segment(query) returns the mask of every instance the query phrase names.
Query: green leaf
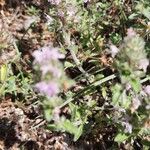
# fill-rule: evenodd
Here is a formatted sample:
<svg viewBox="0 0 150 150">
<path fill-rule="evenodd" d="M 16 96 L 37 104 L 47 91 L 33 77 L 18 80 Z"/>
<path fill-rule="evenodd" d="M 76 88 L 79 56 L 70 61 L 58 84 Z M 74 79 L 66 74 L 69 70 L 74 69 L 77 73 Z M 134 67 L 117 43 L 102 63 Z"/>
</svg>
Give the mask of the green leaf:
<svg viewBox="0 0 150 150">
<path fill-rule="evenodd" d="M 142 12 L 144 16 L 148 18 L 150 21 L 150 8 L 145 8 Z"/>
<path fill-rule="evenodd" d="M 76 45 L 71 45 L 67 48 L 69 49 L 73 51 L 74 51 L 75 54 L 77 54 L 78 50 L 78 46 Z"/>
<path fill-rule="evenodd" d="M 62 125 L 63 129 L 68 132 L 75 135 L 78 131 L 78 129 L 73 123 L 68 120 L 65 120 Z"/>
<path fill-rule="evenodd" d="M 53 130 L 57 130 L 57 126 L 54 124 L 48 124 L 47 127 L 48 129 Z"/>
<path fill-rule="evenodd" d="M 12 92 L 16 92 L 17 89 L 16 84 L 16 78 L 14 76 L 10 76 L 12 77 L 8 78 L 7 88 L 7 92 L 11 93 Z"/>
<path fill-rule="evenodd" d="M 48 109 L 45 109 L 44 112 L 45 117 L 47 121 L 51 121 L 52 119 L 52 111 L 49 107 Z"/>
<path fill-rule="evenodd" d="M 127 135 L 123 133 L 119 133 L 119 135 L 118 133 L 114 140 L 115 142 L 119 142 L 120 143 L 128 139 L 129 135 L 128 137 Z"/>
<path fill-rule="evenodd" d="M 70 103 L 69 106 L 71 110 L 71 117 L 72 115 L 71 119 L 72 121 L 76 121 L 81 120 L 81 115 L 80 110 L 78 106 L 73 104 L 74 103 Z"/>
<path fill-rule="evenodd" d="M 150 141 L 146 140 L 143 140 L 142 143 L 144 145 L 150 147 Z"/>
<path fill-rule="evenodd" d="M 65 69 L 70 67 L 74 67 L 75 65 L 67 61 L 64 63 Z"/>
<path fill-rule="evenodd" d="M 128 17 L 130 20 L 131 20 L 136 18 L 138 15 L 139 14 L 133 13 Z"/>
<path fill-rule="evenodd" d="M 79 139 L 83 132 L 83 125 L 81 125 L 78 129 L 74 136 L 74 141 L 77 141 Z"/>
<path fill-rule="evenodd" d="M 3 82 L 6 80 L 7 76 L 7 71 L 8 69 L 6 64 L 4 64 L 1 66 L 0 73 L 0 81 Z"/>
<path fill-rule="evenodd" d="M 121 99 L 120 103 L 121 101 L 121 106 L 125 108 L 126 109 L 128 109 L 131 103 L 131 99 L 126 95 L 126 91 L 123 91 L 121 95 Z"/>
<path fill-rule="evenodd" d="M 119 104 L 121 93 L 122 88 L 120 84 L 116 84 L 112 89 L 113 96 L 112 99 L 112 104 L 118 106 L 116 105 L 120 105 Z"/>
<path fill-rule="evenodd" d="M 69 107 L 71 111 L 71 120 L 74 120 L 76 118 L 76 114 L 77 108 L 73 103 L 69 103 Z"/>
<path fill-rule="evenodd" d="M 143 3 L 139 3 L 136 7 L 136 9 L 140 11 L 140 13 L 141 13 L 150 20 L 150 7 L 145 7 Z"/>
<path fill-rule="evenodd" d="M 5 84 L 1 84 L 3 85 L 0 85 L 0 96 L 3 95 L 4 95 L 5 91 L 4 93 L 5 88 Z"/>
<path fill-rule="evenodd" d="M 105 87 L 102 87 L 102 95 L 105 100 L 107 98 L 107 94 L 106 89 Z"/>
<path fill-rule="evenodd" d="M 132 87 L 137 94 L 141 89 L 141 85 L 140 80 L 136 79 L 132 79 L 130 82 Z"/>
</svg>

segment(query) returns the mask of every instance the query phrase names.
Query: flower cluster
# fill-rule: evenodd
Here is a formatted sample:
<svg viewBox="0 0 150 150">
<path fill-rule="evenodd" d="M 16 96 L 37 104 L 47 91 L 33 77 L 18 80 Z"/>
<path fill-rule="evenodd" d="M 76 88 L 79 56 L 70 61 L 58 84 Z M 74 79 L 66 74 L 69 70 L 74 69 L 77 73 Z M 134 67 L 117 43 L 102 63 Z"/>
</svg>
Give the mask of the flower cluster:
<svg viewBox="0 0 150 150">
<path fill-rule="evenodd" d="M 47 1 L 54 5 L 59 5 L 61 1 L 62 0 L 49 0 Z"/>
<path fill-rule="evenodd" d="M 35 58 L 35 62 L 37 62 L 40 66 L 41 72 L 42 70 L 42 75 L 44 75 L 49 72 L 51 72 L 54 76 L 58 76 L 58 78 L 61 74 L 59 73 L 61 73 L 59 69 L 56 67 L 55 66 L 57 65 L 56 61 L 57 63 L 59 58 L 60 59 L 64 58 L 64 55 L 59 53 L 58 50 L 58 48 L 48 47 L 43 47 L 42 49 L 35 51 L 34 51 L 33 55 Z"/>
<path fill-rule="evenodd" d="M 125 128 L 124 132 L 127 133 L 132 133 L 132 128 L 133 128 L 131 124 L 128 122 L 123 122 L 121 123 L 124 128 Z"/>
<path fill-rule="evenodd" d="M 112 57 L 114 58 L 119 51 L 119 49 L 114 45 L 110 45 L 110 52 Z"/>
<path fill-rule="evenodd" d="M 145 44 L 144 39 L 137 34 L 131 27 L 127 31 L 127 35 L 124 39 L 122 43 L 118 48 L 114 45 L 110 45 L 110 52 L 113 58 L 115 57 L 114 64 L 116 68 L 117 68 L 120 75 L 121 83 L 114 86 L 115 88 L 112 89 L 113 93 L 112 104 L 119 107 L 119 106 L 124 109 L 127 110 L 126 112 L 129 116 L 138 112 L 142 107 L 146 107 L 145 112 L 149 109 L 149 102 L 148 98 L 150 94 L 150 86 L 148 85 L 144 87 L 143 86 L 140 81 L 140 79 L 146 75 L 148 64 L 149 66 L 149 62 L 145 49 Z M 124 113 L 123 115 L 122 113 L 121 118 L 124 119 L 121 124 L 124 128 L 124 132 L 127 133 L 133 133 L 132 129 L 136 127 L 135 123 L 134 125 L 135 117 L 131 117 L 130 119 L 125 119 L 126 117 Z M 140 123 L 137 124 L 140 126 Z"/>
<path fill-rule="evenodd" d="M 35 87 L 42 93 L 50 97 L 55 96 L 59 91 L 58 85 L 54 82 L 51 82 L 47 83 L 43 81 L 38 83 L 37 83 Z"/>
<path fill-rule="evenodd" d="M 38 64 L 39 67 L 42 73 L 42 81 L 36 84 L 35 86 L 40 92 L 41 93 L 49 97 L 56 96 L 59 91 L 59 82 L 58 82 L 62 74 L 62 68 L 60 63 L 59 60 L 60 59 L 64 58 L 64 55 L 60 53 L 59 54 L 58 48 L 50 47 L 44 47 L 40 49 L 33 52 L 33 56 L 35 59 L 35 63 Z"/>
<path fill-rule="evenodd" d="M 146 72 L 147 68 L 149 64 L 149 60 L 147 58 L 146 53 L 144 47 L 145 47 L 145 43 L 143 39 L 131 28 L 130 27 L 127 31 L 127 35 L 124 39 L 123 43 L 121 44 L 119 48 L 118 49 L 115 45 L 111 45 L 110 48 L 110 52 L 113 58 L 114 57 L 117 55 L 118 62 L 117 66 L 122 70 L 122 68 L 127 68 L 128 67 L 132 69 L 135 73 L 140 70 L 143 70 L 143 72 Z M 121 63 L 124 66 L 124 67 L 121 66 Z M 120 66 L 122 67 L 119 67 Z"/>
</svg>

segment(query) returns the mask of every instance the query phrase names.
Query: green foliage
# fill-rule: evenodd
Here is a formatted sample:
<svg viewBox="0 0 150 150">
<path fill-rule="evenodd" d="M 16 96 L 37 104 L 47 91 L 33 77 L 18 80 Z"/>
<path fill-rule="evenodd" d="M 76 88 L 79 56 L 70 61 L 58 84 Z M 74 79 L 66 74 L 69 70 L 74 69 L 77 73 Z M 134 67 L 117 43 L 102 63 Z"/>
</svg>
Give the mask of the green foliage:
<svg viewBox="0 0 150 150">
<path fill-rule="evenodd" d="M 31 36 L 34 42 L 42 42 L 34 47 L 45 46 L 52 45 L 52 51 L 56 46 L 65 57 L 59 58 L 55 61 L 54 55 L 49 62 L 54 72 L 60 72 L 59 76 L 53 75 L 48 72 L 44 74 L 42 71 L 50 68 L 43 66 L 45 58 L 38 64 L 34 61 L 33 66 L 34 73 L 24 71 L 22 64 L 22 56 L 19 52 L 17 45 L 13 45 L 17 54 L 13 60 L 0 64 L 0 95 L 3 100 L 6 95 L 14 95 L 16 99 L 21 101 L 28 100 L 29 96 L 35 96 L 37 101 L 43 106 L 43 113 L 48 125 L 48 129 L 60 132 L 66 132 L 73 135 L 73 140 L 76 141 L 89 135 L 96 137 L 105 135 L 109 127 L 118 127 L 113 129 L 113 136 L 110 140 L 118 145 L 113 149 L 120 149 L 119 145 L 130 142 L 131 146 L 136 138 L 140 138 L 145 149 L 150 145 L 149 141 L 144 138 L 150 134 L 149 128 L 145 124 L 149 121 L 150 99 L 149 91 L 144 90 L 148 87 L 150 78 L 148 74 L 149 57 L 150 53 L 149 35 L 150 29 L 149 25 L 150 15 L 149 0 L 131 1 L 127 5 L 125 1 L 117 0 L 113 1 L 101 0 L 103 1 L 93 0 L 84 3 L 83 0 L 76 0 L 70 1 L 66 0 L 57 5 L 48 3 L 43 14 L 43 9 L 33 6 L 27 7 L 26 13 L 32 17 L 28 19 L 26 33 L 27 35 L 30 27 L 34 23 L 29 33 L 30 35 L 33 29 L 35 33 Z M 53 96 L 48 96 L 37 90 L 35 91 L 34 84 L 40 80 L 48 83 L 52 80 L 58 84 L 59 92 Z M 43 40 L 43 33 L 38 33 L 44 30 L 55 37 L 48 37 L 48 44 Z M 0 48 L 2 51 L 9 46 L 0 42 Z M 38 31 L 36 31 L 36 25 L 41 23 L 45 25 L 39 27 Z M 38 38 L 34 40 L 34 34 L 38 34 Z M 103 137 L 94 141 L 102 141 Z M 50 57 L 47 54 L 44 58 Z M 41 18 L 41 22 L 37 20 Z M 53 42 L 50 45 L 49 41 Z M 21 40 L 26 36 L 24 35 Z M 15 70 L 13 67 L 15 64 Z"/>
<path fill-rule="evenodd" d="M 83 129 L 84 125 L 87 121 L 87 119 L 88 113 L 83 112 L 82 108 L 78 107 L 79 106 L 72 104 L 74 103 L 69 103 L 69 107 L 71 112 L 71 118 L 70 120 L 68 119 L 63 118 L 65 117 L 61 117 L 60 120 L 55 123 L 55 125 L 53 124 L 49 124 L 48 127 L 49 129 L 53 129 L 57 131 L 63 131 L 61 132 L 65 131 L 74 135 L 74 141 L 77 141 L 83 133 Z"/>
<path fill-rule="evenodd" d="M 72 91 L 65 93 L 64 102 L 63 100 L 59 103 L 49 100 L 54 104 L 50 104 L 51 110 L 45 108 L 46 112 L 46 117 L 48 121 L 53 120 L 54 124 L 49 123 L 49 128 L 58 131 L 68 132 L 74 135 L 74 140 L 77 140 L 87 132 L 83 130 L 86 126 L 90 126 L 90 120 L 92 117 L 96 118 L 95 122 L 102 124 L 102 120 L 105 120 L 106 124 L 117 124 L 118 129 L 114 141 L 119 144 L 125 141 L 130 141 L 139 135 L 144 123 L 148 116 L 148 110 L 145 109 L 149 102 L 149 95 L 147 94 L 142 95 L 143 87 L 142 81 L 141 79 L 145 77 L 147 73 L 146 71 L 149 63 L 147 56 L 147 40 L 139 34 L 141 29 L 142 24 L 132 24 L 137 17 L 141 17 L 145 23 L 149 17 L 149 7 L 146 1 L 133 2 L 134 8 L 130 7 L 126 7 L 123 2 L 117 0 L 111 3 L 107 1 L 100 2 L 98 1 L 91 1 L 84 6 L 82 1 L 73 1 L 71 5 L 68 1 L 53 8 L 50 7 L 49 15 L 50 15 L 52 21 L 49 25 L 50 31 L 57 31 L 58 42 L 64 53 L 68 50 L 73 60 L 66 60 L 64 63 L 64 68 L 67 69 L 77 67 L 81 74 L 75 78 L 78 84 L 80 85 L 80 80 L 84 79 L 88 83 L 85 87 L 81 85 L 81 90 L 76 92 Z M 111 74 L 107 76 L 97 69 L 95 72 L 85 71 L 82 65 L 88 59 L 94 64 L 95 68 L 98 67 L 100 71 L 102 68 L 98 57 L 103 54 L 103 50 L 107 48 L 111 43 L 117 45 L 119 50 L 113 60 L 114 67 L 118 74 Z M 55 121 L 53 111 L 57 106 L 60 110 L 65 107 L 69 110 L 66 115 L 60 116 L 59 120 Z M 103 118 L 102 114 L 106 111 L 107 105 L 112 105 L 113 114 L 106 114 L 107 118 Z M 108 104 L 104 103 L 100 108 L 98 105 L 98 100 L 92 97 L 98 94 L 101 100 L 108 101 Z M 64 12 L 61 17 L 57 18 L 57 11 L 61 12 L 64 8 Z M 120 82 L 111 82 L 116 78 L 120 79 Z M 135 28 L 135 30 L 129 28 L 128 24 Z M 119 12 L 119 17 L 115 15 L 115 12 Z M 99 110 L 99 113 L 95 115 L 95 111 Z M 91 131 L 91 127 L 88 132 L 93 132 L 98 129 Z M 124 34 L 128 28 L 127 36 Z M 101 120 L 96 116 L 102 117 Z M 114 12 L 108 12 L 113 9 Z M 143 32 L 146 28 L 142 28 Z M 148 80 L 146 77 L 144 82 Z M 90 98 L 86 101 L 86 97 Z M 69 118 L 65 117 L 69 114 Z M 108 89 L 107 84 L 110 84 Z M 136 124 L 137 120 L 140 122 Z M 113 16 L 113 22 L 111 19 Z M 145 32 L 148 32 L 147 28 Z M 111 92 L 111 96 L 107 96 L 110 94 Z M 77 104 L 76 101 L 80 101 Z M 94 122 L 92 126 L 95 126 Z"/>
<path fill-rule="evenodd" d="M 27 7 L 27 10 L 26 10 L 29 15 L 33 15 L 37 16 L 39 13 L 39 11 L 36 7 L 32 6 L 31 7 Z"/>
<path fill-rule="evenodd" d="M 124 133 L 121 133 L 117 134 L 114 140 L 116 142 L 121 143 L 128 139 L 129 136 Z"/>
</svg>

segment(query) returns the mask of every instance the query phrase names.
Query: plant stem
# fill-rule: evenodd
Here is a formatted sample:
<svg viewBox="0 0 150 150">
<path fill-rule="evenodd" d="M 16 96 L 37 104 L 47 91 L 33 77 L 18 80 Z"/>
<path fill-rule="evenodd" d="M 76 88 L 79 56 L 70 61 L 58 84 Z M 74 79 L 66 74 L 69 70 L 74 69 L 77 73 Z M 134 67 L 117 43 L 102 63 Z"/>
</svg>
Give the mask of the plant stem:
<svg viewBox="0 0 150 150">
<path fill-rule="evenodd" d="M 74 99 L 80 96 L 84 96 L 83 95 L 88 93 L 86 92 L 90 92 L 88 94 L 92 92 L 94 88 L 95 90 L 96 86 L 98 86 L 104 83 L 116 78 L 118 76 L 114 74 L 113 74 L 100 80 L 94 82 L 90 85 L 89 85 L 85 88 L 81 90 L 81 91 L 76 94 L 75 94 L 66 101 L 61 105 L 58 107 L 61 108 L 67 105 L 74 100 L 76 100 Z M 140 83 L 143 83 L 149 80 L 150 80 L 150 76 L 149 76 L 145 78 L 140 81 Z"/>
<path fill-rule="evenodd" d="M 117 75 L 113 74 L 109 76 L 98 81 L 93 82 L 93 83 L 82 90 L 76 94 L 74 95 L 66 101 L 61 105 L 58 107 L 61 108 L 65 106 L 74 100 L 74 98 L 76 98 L 77 97 L 86 94 L 84 93 L 89 91 L 87 90 L 93 89 L 97 86 L 102 84 L 103 83 L 104 83 L 113 79 L 117 77 L 115 76 Z"/>
<path fill-rule="evenodd" d="M 149 80 L 150 80 L 150 76 L 147 76 L 147 77 L 141 80 L 140 82 L 141 84 Z"/>
<path fill-rule="evenodd" d="M 73 98 L 75 98 L 79 96 L 84 95 L 84 93 L 88 91 L 90 89 L 94 89 L 95 87 L 100 85 L 115 78 L 117 77 L 115 76 L 117 75 L 113 74 L 100 80 L 94 82 L 90 85 L 89 85 L 78 93 L 73 96 Z"/>
</svg>

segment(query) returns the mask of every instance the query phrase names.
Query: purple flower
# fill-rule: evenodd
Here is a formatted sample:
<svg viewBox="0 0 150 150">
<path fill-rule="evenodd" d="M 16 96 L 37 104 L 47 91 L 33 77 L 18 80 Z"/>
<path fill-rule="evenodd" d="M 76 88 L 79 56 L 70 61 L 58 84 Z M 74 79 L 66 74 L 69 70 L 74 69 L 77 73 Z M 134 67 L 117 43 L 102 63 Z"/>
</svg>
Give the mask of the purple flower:
<svg viewBox="0 0 150 150">
<path fill-rule="evenodd" d="M 114 45 L 110 45 L 110 52 L 113 58 L 114 57 L 116 56 L 116 55 L 119 51 L 119 49 Z"/>
<path fill-rule="evenodd" d="M 141 102 L 138 97 L 134 97 L 132 100 L 132 104 L 131 111 L 133 112 L 138 109 L 138 108 L 141 104 Z"/>
<path fill-rule="evenodd" d="M 126 88 L 127 91 L 131 89 L 131 87 L 130 83 L 127 83 L 125 88 Z"/>
<path fill-rule="evenodd" d="M 139 69 L 143 69 L 143 70 L 145 73 L 149 64 L 149 61 L 146 57 L 145 59 L 141 59 L 139 62 Z"/>
<path fill-rule="evenodd" d="M 41 93 L 50 97 L 57 95 L 59 91 L 59 89 L 58 85 L 54 82 L 50 81 L 52 82 L 47 83 L 43 81 L 44 82 L 40 82 L 35 85 L 35 86 L 39 91 Z"/>
<path fill-rule="evenodd" d="M 127 133 L 132 133 L 132 125 L 128 122 L 123 122 L 121 123 L 122 125 L 125 129 L 124 131 Z"/>
<path fill-rule="evenodd" d="M 75 17 L 76 11 L 77 13 L 77 8 L 75 6 L 71 5 L 67 7 L 67 13 L 69 17 Z"/>
<path fill-rule="evenodd" d="M 58 52 L 58 48 L 48 47 L 44 47 L 39 50 L 37 50 L 33 52 L 33 56 L 35 57 L 35 61 L 39 63 L 40 64 L 44 64 L 49 62 L 53 60 L 56 60 L 64 58 L 64 55 Z"/>
<path fill-rule="evenodd" d="M 148 85 L 144 88 L 144 92 L 150 96 L 150 85 Z"/>
<path fill-rule="evenodd" d="M 55 66 L 53 66 L 49 64 L 50 65 L 44 65 L 40 67 L 40 68 L 42 72 L 43 77 L 45 74 L 49 72 L 52 73 L 53 76 L 59 78 L 60 78 L 60 77 L 62 73 L 62 71 L 58 68 Z"/>
<path fill-rule="evenodd" d="M 134 28 L 130 28 L 128 29 L 127 30 L 127 35 L 128 37 L 132 37 L 136 35 L 136 32 L 132 29 Z"/>
<path fill-rule="evenodd" d="M 33 56 L 35 57 L 35 62 L 39 64 L 40 65 L 40 69 L 42 72 L 42 74 L 43 76 L 47 74 L 48 72 L 53 74 L 54 77 L 58 77 L 58 78 L 60 77 L 62 72 L 61 73 L 61 69 L 59 69 L 57 63 L 58 65 L 58 59 L 64 58 L 64 55 L 58 52 L 58 48 L 48 47 L 44 47 L 39 50 L 37 50 L 33 52 Z"/>
<path fill-rule="evenodd" d="M 65 14 L 63 11 L 59 11 L 58 14 L 59 17 L 64 18 Z"/>
</svg>

